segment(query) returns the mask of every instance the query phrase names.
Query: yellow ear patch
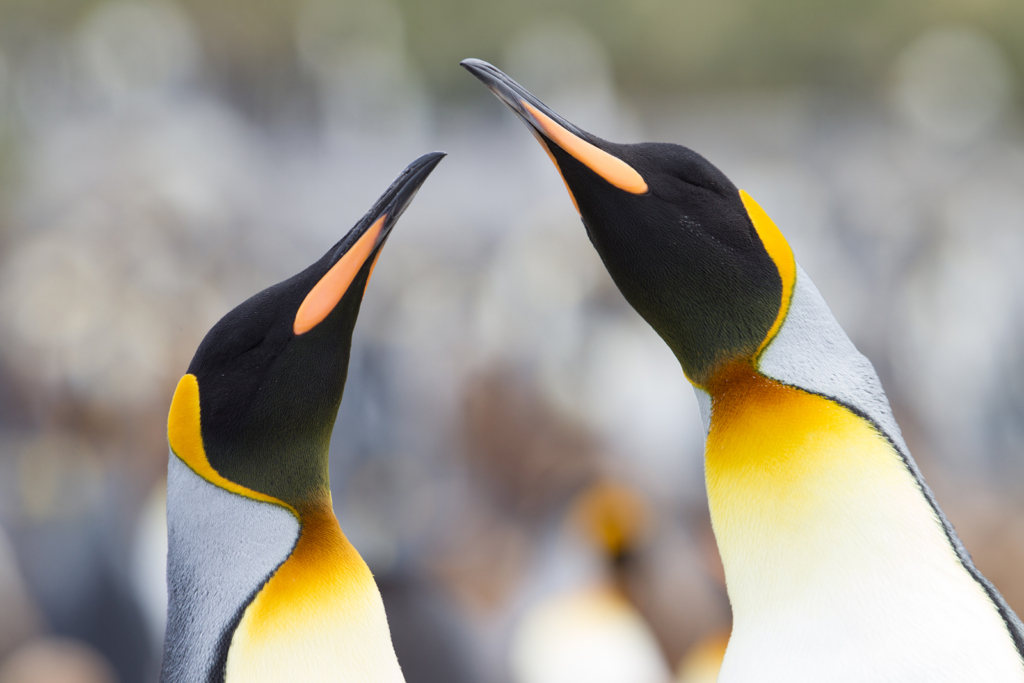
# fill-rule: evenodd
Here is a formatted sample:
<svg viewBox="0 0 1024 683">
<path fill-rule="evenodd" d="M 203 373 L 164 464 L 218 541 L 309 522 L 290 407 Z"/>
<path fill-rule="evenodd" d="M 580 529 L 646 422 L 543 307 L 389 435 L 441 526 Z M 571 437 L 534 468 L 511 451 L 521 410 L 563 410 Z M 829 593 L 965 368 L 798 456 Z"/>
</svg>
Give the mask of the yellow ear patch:
<svg viewBox="0 0 1024 683">
<path fill-rule="evenodd" d="M 248 498 L 281 506 L 289 510 L 298 517 L 297 511 L 288 504 L 276 498 L 253 490 L 226 479 L 216 471 L 208 461 L 203 443 L 201 431 L 199 392 L 198 380 L 193 374 L 186 374 L 180 380 L 174 395 L 168 417 L 168 440 L 171 450 L 197 474 L 211 483 L 223 489 Z"/>
<path fill-rule="evenodd" d="M 568 153 L 599 175 L 612 185 L 633 194 L 645 194 L 648 190 L 648 186 L 640 174 L 625 162 L 573 134 L 528 102 L 520 101 L 546 135 Z"/>
<path fill-rule="evenodd" d="M 377 244 L 377 238 L 383 227 L 387 214 L 382 214 L 374 223 L 308 293 L 300 306 L 294 321 L 293 330 L 296 335 L 300 335 L 312 329 L 326 318 L 340 301 Z"/>
<path fill-rule="evenodd" d="M 743 190 L 739 190 L 740 195 L 747 212 L 767 252 L 777 268 L 782 281 L 782 297 L 779 311 L 773 324 L 758 348 L 756 355 L 760 355 L 777 333 L 786 317 L 791 300 L 796 278 L 796 265 L 794 256 L 788 242 L 772 220 L 750 195 Z"/>
</svg>

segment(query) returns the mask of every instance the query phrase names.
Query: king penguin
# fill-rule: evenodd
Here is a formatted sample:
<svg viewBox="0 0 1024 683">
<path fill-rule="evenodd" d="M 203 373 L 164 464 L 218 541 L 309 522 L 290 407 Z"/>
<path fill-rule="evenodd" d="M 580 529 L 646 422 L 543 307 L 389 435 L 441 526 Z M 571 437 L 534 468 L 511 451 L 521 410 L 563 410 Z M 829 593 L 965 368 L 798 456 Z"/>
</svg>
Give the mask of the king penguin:
<svg viewBox="0 0 1024 683">
<path fill-rule="evenodd" d="M 669 683 L 672 676 L 653 629 L 630 597 L 629 576 L 650 532 L 650 514 L 640 492 L 624 484 L 600 479 L 578 494 L 571 505 L 557 545 L 541 575 L 557 588 L 531 604 L 514 628 L 510 650 L 510 665 L 513 683 L 561 683 L 571 681 L 591 683 Z M 571 579 L 572 586 L 561 585 Z"/>
<path fill-rule="evenodd" d="M 367 282 L 393 226 L 444 153 L 429 153 L 412 162 L 349 233 L 308 269 L 251 297 L 224 316 L 206 335 L 174 394 L 168 418 L 168 618 L 161 678 L 165 683 L 252 683 L 319 682 L 400 683 L 404 680 L 391 641 L 381 596 L 366 564 L 345 537 L 332 510 L 328 473 L 328 446 L 346 379 L 353 329 Z"/>
<path fill-rule="evenodd" d="M 807 274 L 797 265 L 788 242 L 763 209 L 702 156 L 684 147 L 665 143 L 619 144 L 605 141 L 569 123 L 496 68 L 477 59 L 461 63 L 526 123 L 559 170 L 593 244 L 623 296 L 671 347 L 696 392 L 706 432 L 705 473 L 712 524 L 724 567 L 734 623 L 718 681 L 722 682 L 1024 682 L 1024 627 L 994 587 L 978 572 L 912 460 L 871 363 L 851 344 Z"/>
</svg>

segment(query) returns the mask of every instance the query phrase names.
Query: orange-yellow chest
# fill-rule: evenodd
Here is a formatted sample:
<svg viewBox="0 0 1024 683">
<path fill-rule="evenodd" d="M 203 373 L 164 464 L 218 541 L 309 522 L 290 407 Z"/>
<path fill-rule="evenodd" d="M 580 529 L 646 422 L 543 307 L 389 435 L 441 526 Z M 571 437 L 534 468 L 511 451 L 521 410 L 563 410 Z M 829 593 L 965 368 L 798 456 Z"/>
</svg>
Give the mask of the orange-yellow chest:
<svg viewBox="0 0 1024 683">
<path fill-rule="evenodd" d="M 706 450 L 706 474 L 710 509 L 734 604 L 749 592 L 763 591 L 761 581 L 770 580 L 780 593 L 799 592 L 822 581 L 839 582 L 861 570 L 876 571 L 875 565 L 904 536 L 915 537 L 906 550 L 938 553 L 939 558 L 955 560 L 931 507 L 921 494 L 917 482 L 891 444 L 869 422 L 833 401 L 765 378 L 746 364 L 726 370 L 711 387 L 712 415 Z"/>
<path fill-rule="evenodd" d="M 226 683 L 299 680 L 308 681 L 403 681 L 392 645 L 381 598 L 368 567 L 344 536 L 329 506 L 304 511 L 300 536 L 292 553 L 263 587 L 246 610 L 233 638 L 228 654 L 226 673 Z"/>
<path fill-rule="evenodd" d="M 885 442 L 868 424 L 830 401 L 768 379 L 741 365 L 716 381 L 712 395 L 712 419 L 707 441 L 706 471 L 713 512 L 724 521 L 741 511 L 770 522 L 780 530 L 802 528 L 810 521 L 808 515 L 834 503 L 837 492 L 824 485 L 846 479 L 876 475 L 890 469 L 885 461 L 891 459 Z"/>
<path fill-rule="evenodd" d="M 1007 629 L 988 595 L 963 567 L 938 518 L 900 455 L 872 424 L 834 401 L 767 379 L 748 365 L 728 369 L 711 385 L 712 411 L 706 450 L 707 487 L 713 526 L 723 562 L 735 622 L 719 680 L 723 683 L 750 681 L 906 681 L 1024 680 L 1024 671 Z"/>
</svg>

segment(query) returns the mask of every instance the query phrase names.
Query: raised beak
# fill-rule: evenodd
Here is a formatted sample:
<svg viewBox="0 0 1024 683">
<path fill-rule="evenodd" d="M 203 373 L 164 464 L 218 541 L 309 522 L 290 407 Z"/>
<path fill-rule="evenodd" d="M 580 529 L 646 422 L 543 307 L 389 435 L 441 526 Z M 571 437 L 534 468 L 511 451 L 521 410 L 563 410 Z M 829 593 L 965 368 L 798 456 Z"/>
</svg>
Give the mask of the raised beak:
<svg viewBox="0 0 1024 683">
<path fill-rule="evenodd" d="M 539 112 L 573 135 L 582 139 L 589 137 L 586 133 L 560 116 L 501 70 L 482 60 L 471 58 L 463 61 L 459 64 L 481 81 L 492 93 L 506 104 L 534 133 L 545 134 L 535 115 L 527 107 L 532 108 L 534 112 Z"/>
<path fill-rule="evenodd" d="M 459 63 L 476 77 L 515 113 L 541 143 L 557 167 L 550 145 L 556 145 L 589 168 L 613 186 L 633 194 L 645 194 L 648 190 L 647 183 L 637 171 L 624 161 L 599 146 L 600 140 L 567 121 L 512 79 L 491 64 L 478 59 L 467 59 Z"/>
<path fill-rule="evenodd" d="M 428 176 L 444 156 L 444 152 L 432 152 L 422 156 L 410 164 L 381 196 L 364 216 L 333 249 L 328 260 L 329 268 L 306 295 L 295 316 L 293 330 L 297 336 L 310 330 L 324 320 L 341 300 L 362 268 L 371 260 L 371 274 L 382 247 L 394 226 Z"/>
<path fill-rule="evenodd" d="M 405 169 L 379 198 L 364 216 L 335 247 L 334 261 L 339 260 L 376 225 L 380 223 L 373 246 L 374 250 L 385 241 L 394 225 L 410 203 L 431 172 L 447 154 L 443 152 L 432 152 L 423 155 L 408 165 Z"/>
</svg>

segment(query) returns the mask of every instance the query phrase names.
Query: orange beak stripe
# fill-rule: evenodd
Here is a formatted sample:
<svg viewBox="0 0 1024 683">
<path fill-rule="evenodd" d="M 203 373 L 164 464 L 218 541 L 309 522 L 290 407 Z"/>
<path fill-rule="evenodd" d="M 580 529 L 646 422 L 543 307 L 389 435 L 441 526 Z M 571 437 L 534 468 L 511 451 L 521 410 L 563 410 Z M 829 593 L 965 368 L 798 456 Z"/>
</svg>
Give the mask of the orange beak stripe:
<svg viewBox="0 0 1024 683">
<path fill-rule="evenodd" d="M 367 287 L 373 275 L 376 266 L 382 252 L 382 250 L 378 250 L 377 254 L 375 255 L 370 267 L 370 270 L 365 284 L 364 285 L 364 297 L 365 295 L 366 287 Z"/>
<path fill-rule="evenodd" d="M 534 120 L 547 136 L 568 153 L 614 186 L 633 194 L 643 194 L 648 192 L 648 186 L 639 173 L 625 162 L 570 132 L 528 102 L 521 100 L 521 104 L 529 111 Z"/>
<path fill-rule="evenodd" d="M 298 309 L 293 326 L 294 334 L 300 335 L 312 329 L 326 318 L 340 301 L 377 244 L 377 239 L 383 227 L 387 215 L 383 214 L 374 223 L 352 246 L 348 251 L 320 280 L 309 292 Z"/>
<path fill-rule="evenodd" d="M 528 127 L 530 131 L 538 141 L 562 178 L 564 184 L 572 202 L 578 213 L 580 213 L 579 206 L 571 189 L 561 172 L 559 165 L 546 140 L 537 132 L 533 129 Z"/>
</svg>

